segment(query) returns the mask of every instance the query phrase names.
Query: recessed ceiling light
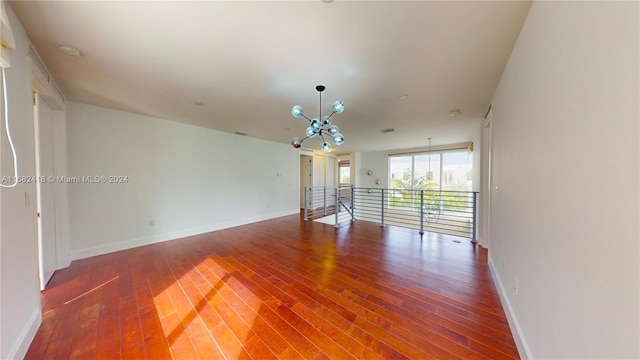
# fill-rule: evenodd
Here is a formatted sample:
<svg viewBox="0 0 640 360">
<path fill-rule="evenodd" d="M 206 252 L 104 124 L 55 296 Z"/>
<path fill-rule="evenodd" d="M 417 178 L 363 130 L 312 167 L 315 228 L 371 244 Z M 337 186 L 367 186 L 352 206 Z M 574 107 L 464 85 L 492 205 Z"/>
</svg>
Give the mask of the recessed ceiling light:
<svg viewBox="0 0 640 360">
<path fill-rule="evenodd" d="M 393 128 L 385 128 L 387 129 L 382 129 L 381 132 L 384 133 L 390 133 L 395 131 L 395 129 Z"/>
<path fill-rule="evenodd" d="M 68 55 L 76 57 L 82 57 L 83 55 L 82 51 L 79 49 L 73 46 L 64 44 L 59 44 L 58 47 L 59 49 Z"/>
<path fill-rule="evenodd" d="M 406 100 L 408 99 L 408 95 L 406 94 L 402 94 L 398 96 L 397 95 L 397 100 L 402 101 Z"/>
<path fill-rule="evenodd" d="M 204 106 L 204 103 L 200 101 L 193 101 L 193 104 L 197 106 Z"/>
<path fill-rule="evenodd" d="M 453 109 L 452 111 L 451 109 L 450 116 L 452 116 L 453 117 L 458 115 L 462 112 L 458 109 Z"/>
</svg>

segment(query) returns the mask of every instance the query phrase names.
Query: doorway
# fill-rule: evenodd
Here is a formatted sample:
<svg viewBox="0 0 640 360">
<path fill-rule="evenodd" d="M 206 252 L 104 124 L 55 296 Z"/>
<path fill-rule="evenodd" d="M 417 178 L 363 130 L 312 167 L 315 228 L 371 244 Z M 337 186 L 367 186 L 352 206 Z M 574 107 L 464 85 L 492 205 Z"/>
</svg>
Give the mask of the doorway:
<svg viewBox="0 0 640 360">
<path fill-rule="evenodd" d="M 350 161 L 341 159 L 342 160 L 338 160 L 338 177 L 339 187 L 347 187 L 351 185 L 351 172 Z"/>
<path fill-rule="evenodd" d="M 40 180 L 36 182 L 36 188 L 37 224 L 39 263 L 40 286 L 42 291 L 57 268 L 56 220 L 55 215 L 55 189 L 54 140 L 54 110 L 43 100 L 39 94 L 34 93 L 34 123 L 36 178 Z"/>
</svg>

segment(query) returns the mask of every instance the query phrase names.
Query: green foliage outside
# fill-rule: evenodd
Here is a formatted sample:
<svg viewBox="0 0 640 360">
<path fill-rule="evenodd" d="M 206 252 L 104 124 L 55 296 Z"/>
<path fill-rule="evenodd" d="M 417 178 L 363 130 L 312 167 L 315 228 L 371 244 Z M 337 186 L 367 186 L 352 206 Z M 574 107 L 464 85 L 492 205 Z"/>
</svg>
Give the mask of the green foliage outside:
<svg viewBox="0 0 640 360">
<path fill-rule="evenodd" d="M 428 181 L 426 176 L 413 177 L 411 169 L 407 168 L 403 173 L 401 178 L 392 178 L 390 181 L 391 189 L 389 195 L 389 205 L 392 207 L 400 207 L 420 209 L 420 192 L 415 190 L 432 190 L 423 192 L 423 205 L 426 207 L 445 210 L 461 212 L 471 212 L 472 193 L 463 193 L 446 192 L 449 191 L 469 191 L 467 183 L 461 182 L 457 182 L 446 186 L 441 193 L 439 183 Z"/>
</svg>

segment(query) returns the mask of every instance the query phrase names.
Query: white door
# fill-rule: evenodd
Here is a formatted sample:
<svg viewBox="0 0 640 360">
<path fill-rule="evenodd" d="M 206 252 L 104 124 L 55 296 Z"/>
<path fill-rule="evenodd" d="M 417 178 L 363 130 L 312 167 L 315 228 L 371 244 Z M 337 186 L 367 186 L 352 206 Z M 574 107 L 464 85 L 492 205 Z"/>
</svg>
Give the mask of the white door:
<svg viewBox="0 0 640 360">
<path fill-rule="evenodd" d="M 51 177 L 55 175 L 54 167 L 53 109 L 35 93 L 34 118 L 36 161 L 36 175 L 38 179 L 46 179 L 46 181 L 37 181 L 37 200 L 38 234 L 40 278 L 41 290 L 44 289 L 57 267 L 55 216 L 55 184 Z"/>
<path fill-rule="evenodd" d="M 327 205 L 331 206 L 335 205 L 335 177 L 336 159 L 334 158 L 327 157 L 326 160 L 325 184 L 327 187 Z"/>
<path fill-rule="evenodd" d="M 313 160 L 313 187 L 321 187 L 325 186 L 326 156 L 320 155 L 314 155 Z M 324 206 L 325 202 L 324 194 L 325 196 L 324 190 L 318 189 L 314 195 L 312 201 L 311 208 L 316 209 Z"/>
<path fill-rule="evenodd" d="M 312 156 L 302 155 L 300 157 L 300 208 L 302 209 L 306 207 L 304 202 L 305 196 L 305 188 L 311 187 L 313 182 L 313 167 Z M 310 208 L 311 202 L 311 197 L 309 196 L 307 200 L 307 204 Z"/>
<path fill-rule="evenodd" d="M 325 186 L 325 179 L 326 161 L 326 157 L 321 155 L 314 155 L 313 166 L 313 172 L 315 176 L 313 178 L 313 186 L 318 187 Z"/>
</svg>

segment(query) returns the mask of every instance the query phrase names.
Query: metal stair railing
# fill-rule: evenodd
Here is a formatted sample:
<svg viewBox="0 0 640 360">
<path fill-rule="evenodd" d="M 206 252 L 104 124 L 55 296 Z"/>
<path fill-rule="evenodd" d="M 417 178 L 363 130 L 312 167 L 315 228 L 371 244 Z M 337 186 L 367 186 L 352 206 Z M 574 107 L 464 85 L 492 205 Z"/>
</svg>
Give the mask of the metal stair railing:
<svg viewBox="0 0 640 360">
<path fill-rule="evenodd" d="M 353 221 L 358 220 L 376 222 L 383 226 L 387 224 L 415 229 L 422 234 L 426 231 L 455 235 L 469 238 L 475 241 L 477 237 L 478 197 L 478 192 L 465 191 L 393 189 L 373 188 L 359 188 L 350 186 L 337 188 L 321 187 L 305 188 L 304 195 L 305 199 L 304 220 L 317 219 L 328 216 L 335 216 L 334 226 L 338 227 L 340 223 L 349 219 Z"/>
<path fill-rule="evenodd" d="M 334 213 L 336 206 L 336 201 L 331 187 L 323 186 L 319 186 L 315 187 L 304 187 L 304 220 L 315 219 L 323 217 Z"/>
<path fill-rule="evenodd" d="M 353 202 L 357 205 L 354 210 L 354 219 L 377 222 L 383 226 L 387 224 L 415 229 L 422 234 L 426 231 L 455 235 L 469 238 L 474 241 L 477 237 L 477 200 L 478 192 L 464 191 L 392 189 L 372 188 L 354 188 Z"/>
</svg>

